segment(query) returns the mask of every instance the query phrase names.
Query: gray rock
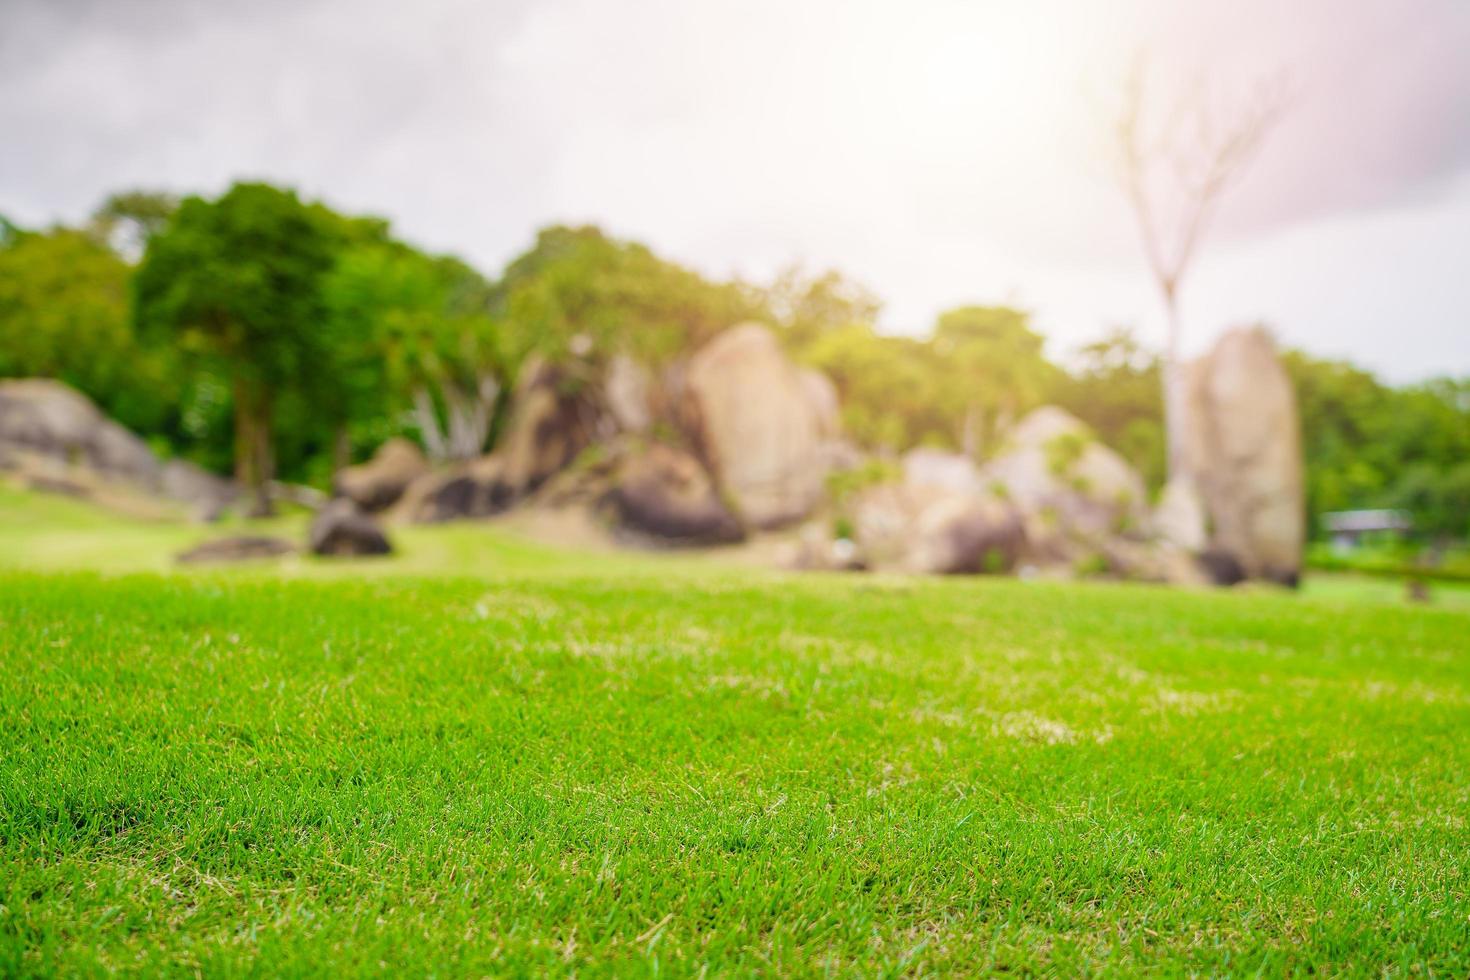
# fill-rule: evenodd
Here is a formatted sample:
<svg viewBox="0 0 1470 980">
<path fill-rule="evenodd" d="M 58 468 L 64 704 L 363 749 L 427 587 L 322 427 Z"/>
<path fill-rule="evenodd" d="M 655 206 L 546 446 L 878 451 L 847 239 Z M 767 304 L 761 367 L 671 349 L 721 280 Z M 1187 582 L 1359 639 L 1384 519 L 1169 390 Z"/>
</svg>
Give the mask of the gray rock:
<svg viewBox="0 0 1470 980">
<path fill-rule="evenodd" d="M 1033 538 L 1054 538 L 1048 545 L 1065 550 L 1072 540 L 1088 540 L 1117 535 L 1144 536 L 1150 523 L 1144 480 L 1120 455 L 1097 441 L 1081 421 L 1055 406 L 1044 406 L 1028 414 L 1008 435 L 1004 450 L 981 470 L 981 481 L 986 487 L 997 488 L 1019 509 L 1029 526 L 1037 530 Z"/>
<path fill-rule="evenodd" d="M 724 504 L 704 467 L 690 454 L 656 443 L 624 463 L 607 500 L 617 522 L 623 528 L 670 543 L 693 544 L 714 544 L 743 540 L 744 531 L 737 519 Z"/>
<path fill-rule="evenodd" d="M 495 455 L 500 459 L 497 478 L 515 499 L 535 491 L 551 477 L 566 467 L 585 449 L 594 442 L 596 424 L 602 413 L 593 403 L 589 387 L 568 368 L 537 362 L 525 368 L 513 400 L 508 429 Z"/>
<path fill-rule="evenodd" d="M 1293 388 L 1269 336 L 1259 328 L 1229 330 L 1208 354 L 1190 365 L 1185 405 L 1186 467 L 1199 489 L 1212 527 L 1209 548 L 1233 558 L 1243 575 L 1294 585 L 1299 577 L 1305 536 L 1304 478 L 1299 418 Z"/>
<path fill-rule="evenodd" d="M 870 487 L 859 494 L 850 511 L 858 548 L 869 566 L 933 574 L 967 574 L 1012 571 L 1026 550 L 1026 527 L 1017 510 L 1007 502 L 986 494 L 961 492 L 930 484 L 902 482 Z"/>
<path fill-rule="evenodd" d="M 401 498 L 398 511 L 412 521 L 433 522 L 489 517 L 502 513 L 514 503 L 519 495 L 503 476 L 503 459 L 497 455 L 489 455 L 451 468 L 442 472 L 426 474 L 410 484 Z"/>
<path fill-rule="evenodd" d="M 332 501 L 319 511 L 310 526 L 308 543 L 311 553 L 324 556 L 375 556 L 391 554 L 392 549 L 387 537 L 377 523 L 347 498 L 339 498 Z"/>
<path fill-rule="evenodd" d="M 104 478 L 125 480 L 144 490 L 157 491 L 161 475 L 161 465 L 142 440 L 115 422 L 105 417 L 87 397 L 61 382 L 47 379 L 0 380 L 0 447 L 31 453 L 92 470 Z"/>
<path fill-rule="evenodd" d="M 970 458 L 962 454 L 937 449 L 920 447 L 909 451 L 901 458 L 905 485 L 915 488 L 935 489 L 953 493 L 980 494 L 985 490 L 979 469 Z"/>
<path fill-rule="evenodd" d="M 1013 508 L 993 498 L 964 494 L 952 494 L 935 501 L 921 511 L 916 522 L 907 564 L 911 570 L 931 574 L 968 574 L 1008 572 L 1015 568 L 1025 546 L 1025 533 L 1022 521 Z"/>
<path fill-rule="evenodd" d="M 618 354 L 611 359 L 606 372 L 603 395 L 609 412 L 620 431 L 635 434 L 645 432 L 652 423 L 652 381 L 649 373 L 643 365 L 626 354 Z"/>
<path fill-rule="evenodd" d="M 692 356 L 683 375 L 680 418 L 698 453 L 747 526 L 766 529 L 792 523 L 808 515 L 824 497 L 826 475 L 818 449 L 832 425 L 829 407 L 821 406 L 813 381 L 788 360 L 771 330 L 749 322 L 720 334 Z"/>
<path fill-rule="evenodd" d="M 247 536 L 221 538 L 205 542 L 177 555 L 176 562 L 187 564 L 230 562 L 276 558 L 294 553 L 297 549 L 292 543 L 279 538 L 264 536 Z"/>
<path fill-rule="evenodd" d="M 429 464 L 423 453 L 415 443 L 403 438 L 393 438 L 384 443 L 367 462 L 342 469 L 333 480 L 333 490 L 336 495 L 350 499 L 365 511 L 374 512 L 386 509 L 397 501 L 414 481 L 429 472 Z"/>
</svg>

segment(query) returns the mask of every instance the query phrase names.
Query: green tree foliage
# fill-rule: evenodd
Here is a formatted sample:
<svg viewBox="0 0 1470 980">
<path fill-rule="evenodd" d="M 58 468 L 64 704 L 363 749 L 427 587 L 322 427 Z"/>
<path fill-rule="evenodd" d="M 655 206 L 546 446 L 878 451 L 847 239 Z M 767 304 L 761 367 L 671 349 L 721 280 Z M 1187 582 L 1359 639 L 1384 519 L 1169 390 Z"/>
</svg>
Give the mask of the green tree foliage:
<svg viewBox="0 0 1470 980">
<path fill-rule="evenodd" d="M 1452 503 L 1456 498 L 1457 472 L 1470 457 L 1470 381 L 1443 379 L 1398 389 L 1387 386 L 1371 374 L 1347 363 L 1316 359 L 1296 351 L 1286 353 L 1285 362 L 1295 384 L 1302 421 L 1310 527 L 1319 534 L 1321 513 L 1346 509 L 1403 506 L 1412 511 L 1416 524 L 1426 534 L 1463 536 L 1470 521 L 1454 518 Z"/>
<path fill-rule="evenodd" d="M 42 233 L 14 233 L 0 249 L 0 376 L 57 378 L 87 393 L 108 413 L 132 429 L 155 434 L 170 432 L 176 424 L 176 408 L 182 388 L 177 364 L 164 346 L 144 347 L 133 332 L 128 309 L 130 269 L 122 259 L 82 231 L 59 229 Z"/>
<path fill-rule="evenodd" d="M 1083 348 L 1063 369 L 1050 361 L 1024 310 L 968 305 L 943 313 L 926 336 L 895 336 L 875 329 L 880 304 L 869 291 L 838 273 L 787 269 L 766 287 L 715 281 L 592 227 L 550 227 L 492 283 L 458 258 L 426 254 L 396 239 L 380 218 L 343 216 L 266 184 L 239 184 L 215 201 L 132 190 L 107 199 L 84 228 L 28 232 L 0 218 L 0 375 L 57 377 L 83 390 L 122 423 L 214 468 L 229 466 L 260 495 L 274 472 L 322 483 L 333 466 L 399 432 L 417 432 L 431 453 L 442 458 L 472 456 L 488 447 L 524 359 L 534 354 L 594 372 L 604 358 L 623 351 L 655 365 L 688 353 L 741 319 L 768 321 L 799 360 L 824 370 L 839 388 L 848 436 L 883 454 L 930 444 L 987 456 L 1002 447 L 1005 427 L 1033 406 L 1052 401 L 1077 415 L 1158 487 L 1166 469 L 1159 358 L 1123 329 Z M 1437 541 L 1470 534 L 1470 380 L 1441 380 L 1396 389 L 1350 364 L 1285 354 L 1302 414 L 1310 528 L 1317 534 L 1323 511 L 1388 506 L 1408 508 L 1424 538 Z"/>
<path fill-rule="evenodd" d="M 521 352 L 489 316 L 490 285 L 474 270 L 456 258 L 429 256 L 383 235 L 356 243 L 342 254 L 325 283 L 328 328 L 337 345 L 337 361 L 343 404 L 356 406 L 356 415 L 369 420 L 398 416 L 411 407 L 415 426 L 430 452 L 438 458 L 465 458 L 483 451 L 495 413 L 511 383 Z"/>
<path fill-rule="evenodd" d="M 742 319 L 769 319 L 762 304 L 737 284 L 712 282 L 693 271 L 662 259 L 642 244 L 612 239 L 596 228 L 555 226 L 541 230 L 533 248 L 513 260 L 491 294 L 491 315 L 506 327 L 508 344 L 555 360 L 626 352 L 655 363 L 691 349 Z"/>
<path fill-rule="evenodd" d="M 826 333 L 856 324 L 874 324 L 881 310 L 881 301 L 865 287 L 833 269 L 810 277 L 798 266 L 790 266 L 779 273 L 771 284 L 763 289 L 748 290 L 755 305 L 764 308 L 774 324 L 780 329 L 789 348 L 799 351 L 814 343 Z"/>
<path fill-rule="evenodd" d="M 173 216 L 179 203 L 176 197 L 168 193 L 139 190 L 114 193 L 106 199 L 92 215 L 91 228 L 99 239 L 129 261 L 135 261 L 140 258 L 149 240 L 166 226 Z"/>
<path fill-rule="evenodd" d="M 1391 501 L 1396 506 L 1407 510 L 1414 516 L 1416 533 L 1438 544 L 1470 537 L 1470 460 L 1450 467 L 1443 467 L 1428 463 L 1418 463 L 1409 467 L 1400 474 L 1393 487 Z"/>
<path fill-rule="evenodd" d="M 880 334 L 870 324 L 860 322 L 823 331 L 801 353 L 802 360 L 828 374 L 839 391 L 845 431 L 859 444 L 878 451 L 899 452 L 917 445 L 957 446 L 957 422 L 934 394 L 936 360 L 931 345 L 926 340 Z"/>
<path fill-rule="evenodd" d="M 1103 442 L 1115 448 L 1137 468 L 1149 487 L 1157 490 L 1166 478 L 1166 456 L 1159 356 L 1141 345 L 1130 330 L 1117 327 L 1102 338 L 1081 348 L 1071 371 L 1057 373 L 1051 399 L 1087 423 Z"/>
<path fill-rule="evenodd" d="M 940 314 L 929 343 L 934 363 L 933 387 L 943 400 L 945 413 L 955 422 L 959 446 L 967 455 L 976 456 L 994 451 L 1005 428 L 1025 412 L 1043 403 L 1059 377 L 1059 370 L 1043 356 L 1044 339 L 1030 328 L 1028 314 L 1008 307 L 965 306 Z"/>
<path fill-rule="evenodd" d="M 1030 329 L 1027 314 L 1010 308 L 970 306 L 941 314 L 930 337 L 914 338 L 881 334 L 866 320 L 853 321 L 844 326 L 825 325 L 809 332 L 812 339 L 797 351 L 802 360 L 826 372 L 839 388 L 847 432 L 864 446 L 896 452 L 921 444 L 957 449 L 978 457 L 998 449 L 1000 432 L 1020 414 L 1042 403 L 1060 373 L 1044 356 L 1042 338 Z"/>
<path fill-rule="evenodd" d="M 275 471 L 272 437 L 273 415 L 279 391 L 304 383 L 318 348 L 312 335 L 324 318 L 322 283 L 334 261 L 335 231 L 320 212 L 302 203 L 294 193 L 262 184 L 237 184 L 215 202 L 192 196 L 184 200 L 166 227 L 151 238 L 135 280 L 135 319 L 141 331 L 170 339 L 181 351 L 204 360 L 214 370 L 230 379 L 235 423 L 235 476 L 253 492 L 258 510 L 269 510 L 267 486 Z"/>
</svg>

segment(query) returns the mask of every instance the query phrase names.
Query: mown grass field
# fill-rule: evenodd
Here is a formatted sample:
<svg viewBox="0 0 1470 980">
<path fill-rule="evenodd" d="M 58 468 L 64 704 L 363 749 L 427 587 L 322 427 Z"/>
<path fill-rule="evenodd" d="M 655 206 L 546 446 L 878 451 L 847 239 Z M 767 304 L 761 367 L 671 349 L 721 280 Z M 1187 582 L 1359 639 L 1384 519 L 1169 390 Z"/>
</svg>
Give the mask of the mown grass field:
<svg viewBox="0 0 1470 980">
<path fill-rule="evenodd" d="M 1 523 L 0 654 L 0 975 L 92 974 L 449 976 L 574 971 L 582 975 L 1040 973 L 1470 974 L 1470 610 L 1455 597 L 1418 609 L 1358 582 L 1294 595 L 1027 582 L 773 575 L 694 559 L 562 554 L 483 528 L 432 528 L 403 535 L 404 557 L 380 566 L 297 563 L 230 571 L 150 572 L 198 531 L 105 522 L 89 530 L 77 505 L 10 496 Z"/>
</svg>

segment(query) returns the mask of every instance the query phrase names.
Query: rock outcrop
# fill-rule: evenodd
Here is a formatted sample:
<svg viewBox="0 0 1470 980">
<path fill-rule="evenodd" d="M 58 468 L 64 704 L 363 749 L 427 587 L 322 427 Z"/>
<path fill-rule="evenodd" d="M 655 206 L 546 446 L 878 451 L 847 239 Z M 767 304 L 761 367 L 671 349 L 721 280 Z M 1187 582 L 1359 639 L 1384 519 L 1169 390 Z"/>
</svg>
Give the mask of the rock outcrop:
<svg viewBox="0 0 1470 980">
<path fill-rule="evenodd" d="M 840 396 L 835 384 L 827 375 L 813 368 L 801 368 L 798 373 L 806 395 L 807 402 L 815 416 L 818 434 L 823 440 L 834 440 L 842 437 Z"/>
<path fill-rule="evenodd" d="M 653 420 L 654 401 L 652 380 L 648 369 L 628 355 L 619 353 L 608 362 L 603 383 L 603 396 L 607 410 L 620 432 L 638 435 L 648 430 Z"/>
<path fill-rule="evenodd" d="M 49 379 L 0 380 L 0 467 L 15 470 L 33 488 L 87 498 L 110 505 L 127 496 L 158 502 L 159 498 L 186 506 L 197 519 L 214 521 L 240 496 L 237 485 L 183 460 L 160 461 L 142 439 L 103 414 L 89 398 L 64 383 Z"/>
<path fill-rule="evenodd" d="M 590 403 L 585 384 L 563 368 L 538 361 L 526 368 L 513 400 L 508 429 L 496 454 L 500 459 L 500 478 L 514 499 L 536 490 L 548 479 L 568 465 L 594 441 L 598 408 Z"/>
<path fill-rule="evenodd" d="M 1023 523 L 1013 507 L 992 497 L 969 494 L 949 494 L 934 501 L 919 513 L 907 559 L 908 569 L 929 574 L 968 574 L 1009 572 L 1015 568 L 1023 552 L 1026 539 Z"/>
<path fill-rule="evenodd" d="M 1153 513 L 1153 527 L 1160 540 L 1189 553 L 1199 554 L 1207 546 L 1207 517 L 1201 497 L 1193 479 L 1184 475 L 1173 477 L 1165 486 Z"/>
<path fill-rule="evenodd" d="M 362 511 L 348 498 L 337 498 L 326 505 L 315 517 L 309 529 L 308 544 L 311 552 L 318 555 L 339 557 L 354 556 L 377 556 L 390 554 L 392 549 L 386 535 L 373 519 Z"/>
<path fill-rule="evenodd" d="M 498 515 L 538 489 L 563 470 L 594 442 L 600 410 L 592 401 L 587 385 L 566 370 L 540 361 L 527 365 L 512 402 L 508 425 L 496 452 L 417 478 L 404 492 L 397 511 L 409 520 L 433 522 Z"/>
<path fill-rule="evenodd" d="M 68 465 L 83 467 L 105 478 L 125 480 L 143 489 L 158 490 L 161 479 L 161 465 L 142 439 L 102 414 L 88 398 L 62 382 L 46 379 L 0 380 L 0 449 L 7 454 L 28 453 Z"/>
<path fill-rule="evenodd" d="M 1028 414 L 1009 432 L 1004 452 L 981 469 L 981 481 L 1013 503 L 1025 516 L 1029 538 L 1040 559 L 1063 560 L 1090 549 L 1094 543 L 1118 535 L 1142 537 L 1150 524 L 1143 479 L 1121 456 L 1095 439 L 1083 423 L 1060 408 L 1046 405 Z"/>
<path fill-rule="evenodd" d="M 363 511 L 374 512 L 384 510 L 399 500 L 414 481 L 429 472 L 429 464 L 423 453 L 415 443 L 402 437 L 390 439 L 378 448 L 371 459 L 361 464 L 344 468 L 335 476 L 333 488 L 335 495 L 352 500 Z"/>
<path fill-rule="evenodd" d="M 939 473 L 952 478 L 958 466 L 943 466 L 937 471 L 925 466 L 906 466 L 904 480 L 876 485 L 859 492 L 847 511 L 861 559 L 870 567 L 933 574 L 999 573 L 1012 570 L 1025 553 L 1026 533 L 1020 513 L 1008 502 L 969 486 L 955 487 L 952 481 L 933 479 Z"/>
<path fill-rule="evenodd" d="M 916 448 L 906 453 L 902 459 L 903 478 L 905 485 L 914 488 L 924 488 L 964 494 L 980 494 L 986 490 L 978 467 L 970 458 L 960 453 L 928 448 Z"/>
<path fill-rule="evenodd" d="M 818 463 L 826 431 L 831 427 L 830 410 L 819 404 L 813 381 L 787 359 L 770 329 L 750 322 L 725 331 L 693 355 L 684 374 L 679 413 L 697 451 L 747 526 L 762 529 L 790 524 L 809 514 L 822 498 L 827 474 Z"/>
<path fill-rule="evenodd" d="M 1229 330 L 1208 354 L 1188 366 L 1185 418 L 1186 469 L 1198 488 L 1210 526 L 1208 550 L 1215 553 L 1214 563 L 1231 575 L 1230 559 L 1244 576 L 1295 585 L 1299 577 L 1305 536 L 1304 478 L 1299 417 L 1292 385 L 1269 336 L 1259 328 Z"/>
<path fill-rule="evenodd" d="M 704 467 L 691 454 L 655 443 L 623 462 L 607 499 L 618 527 L 669 543 L 682 544 L 715 544 L 739 541 L 745 536 L 740 523 L 725 505 Z"/>
<path fill-rule="evenodd" d="M 501 456 L 489 455 L 436 472 L 427 474 L 414 481 L 402 495 L 395 512 L 410 521 L 425 522 L 440 522 L 460 519 L 489 517 L 502 513 L 516 501 L 516 494 L 503 478 L 503 462 Z"/>
</svg>

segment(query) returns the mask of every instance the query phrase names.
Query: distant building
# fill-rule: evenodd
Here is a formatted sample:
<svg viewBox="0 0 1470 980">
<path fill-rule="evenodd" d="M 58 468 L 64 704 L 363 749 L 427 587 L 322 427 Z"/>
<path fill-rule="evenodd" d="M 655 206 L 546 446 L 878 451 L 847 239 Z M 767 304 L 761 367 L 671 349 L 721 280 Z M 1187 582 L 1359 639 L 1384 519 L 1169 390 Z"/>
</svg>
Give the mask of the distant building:
<svg viewBox="0 0 1470 980">
<path fill-rule="evenodd" d="M 1356 549 L 1365 535 L 1386 533 L 1400 535 L 1412 529 L 1412 521 L 1408 512 L 1394 509 L 1366 509 L 1323 513 L 1321 520 L 1323 528 L 1331 534 L 1334 548 L 1340 551 L 1351 551 Z"/>
</svg>

